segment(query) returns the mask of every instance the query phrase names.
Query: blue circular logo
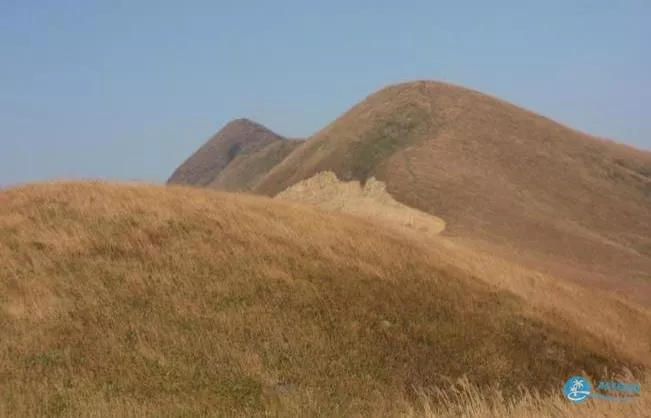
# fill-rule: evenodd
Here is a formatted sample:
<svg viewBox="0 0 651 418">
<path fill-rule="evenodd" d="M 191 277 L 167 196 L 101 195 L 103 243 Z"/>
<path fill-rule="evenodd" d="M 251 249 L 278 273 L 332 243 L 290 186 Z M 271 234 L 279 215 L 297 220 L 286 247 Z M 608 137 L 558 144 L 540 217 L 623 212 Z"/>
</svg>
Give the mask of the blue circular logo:
<svg viewBox="0 0 651 418">
<path fill-rule="evenodd" d="M 590 397 L 592 390 L 591 386 L 589 382 L 585 377 L 581 376 L 574 376 L 567 380 L 563 387 L 563 393 L 567 399 L 574 403 L 580 403 L 584 401 Z"/>
</svg>

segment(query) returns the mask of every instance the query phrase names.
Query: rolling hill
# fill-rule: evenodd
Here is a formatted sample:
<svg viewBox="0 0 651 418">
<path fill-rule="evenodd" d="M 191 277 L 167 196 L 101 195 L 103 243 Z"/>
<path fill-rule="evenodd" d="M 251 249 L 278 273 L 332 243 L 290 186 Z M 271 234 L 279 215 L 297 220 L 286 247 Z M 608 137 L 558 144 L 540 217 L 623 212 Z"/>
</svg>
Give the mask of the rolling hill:
<svg viewBox="0 0 651 418">
<path fill-rule="evenodd" d="M 494 272 L 465 254 L 463 264 L 445 258 L 446 250 L 433 240 L 419 241 L 378 222 L 269 198 L 189 188 L 66 182 L 34 185 L 0 191 L 0 403 L 0 414 L 86 416 L 160 414 L 264 415 L 301 416 L 343 415 L 392 416 L 402 411 L 406 402 L 417 402 L 419 389 L 451 393 L 456 379 L 464 377 L 481 392 L 500 386 L 508 400 L 521 393 L 518 386 L 555 396 L 563 380 L 575 372 L 602 378 L 604 371 L 630 370 L 638 380 L 648 368 L 651 339 L 648 312 L 593 290 L 568 287 L 540 277 L 519 281 L 529 273 L 512 273 L 500 263 Z M 520 290 L 507 288 L 493 281 L 511 273 Z M 590 324 L 572 320 L 580 313 L 591 316 Z M 535 299 L 524 296 L 534 289 Z"/>
<path fill-rule="evenodd" d="M 246 191 L 252 189 L 267 172 L 281 161 L 300 144 L 300 140 L 284 138 L 261 125 L 247 119 L 237 119 L 227 124 L 223 129 L 211 138 L 183 163 L 179 166 L 168 180 L 168 184 L 190 185 L 216 188 L 233 191 Z"/>
<path fill-rule="evenodd" d="M 341 181 L 365 181 L 371 177 L 386 184 L 386 189 L 398 202 L 443 219 L 446 224 L 445 235 L 456 238 L 480 250 L 505 257 L 539 270 L 622 293 L 645 305 L 651 305 L 651 153 L 587 135 L 494 97 L 461 87 L 437 82 L 420 81 L 389 86 L 369 96 L 326 127 L 300 144 L 281 161 L 258 180 L 252 192 L 273 196 L 300 182 L 326 171 L 334 172 Z"/>
</svg>

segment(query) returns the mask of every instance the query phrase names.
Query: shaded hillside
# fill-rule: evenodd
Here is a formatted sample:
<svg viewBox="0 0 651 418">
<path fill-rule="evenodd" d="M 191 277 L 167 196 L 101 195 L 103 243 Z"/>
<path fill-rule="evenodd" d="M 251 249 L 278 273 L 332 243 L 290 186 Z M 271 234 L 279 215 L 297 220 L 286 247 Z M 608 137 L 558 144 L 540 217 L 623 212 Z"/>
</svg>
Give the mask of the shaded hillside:
<svg viewBox="0 0 651 418">
<path fill-rule="evenodd" d="M 240 154 L 233 159 L 217 176 L 207 187 L 230 191 L 247 191 L 252 190 L 265 175 L 295 149 L 300 145 L 301 140 L 292 140 L 284 139 L 273 142 L 258 150 Z"/>
<path fill-rule="evenodd" d="M 247 119 L 238 119 L 229 123 L 219 132 L 203 145 L 179 167 L 174 171 L 167 184 L 178 184 L 214 187 L 229 190 L 250 190 L 266 172 L 285 158 L 300 142 L 296 140 L 289 140 L 276 134 L 268 129 Z"/>
<path fill-rule="evenodd" d="M 449 388 L 448 381 L 465 375 L 481 389 L 500 383 L 508 396 L 515 394 L 515 384 L 556 394 L 565 377 L 583 370 L 597 378 L 606 366 L 612 371 L 628 365 L 638 376 L 645 364 L 614 345 L 560 317 L 532 309 L 525 299 L 491 286 L 461 270 L 439 264 L 424 246 L 416 245 L 404 235 L 355 218 L 264 198 L 185 188 L 113 185 L 96 182 L 40 185 L 4 190 L 0 193 L 0 296 L 0 409 L 11 416 L 32 406 L 34 415 L 80 415 L 79 405 L 106 405 L 145 408 L 159 413 L 261 414 L 290 402 L 306 406 L 302 416 L 389 413 L 403 395 L 414 399 L 414 388 Z M 633 349 L 649 343 L 648 328 L 635 328 Z M 645 316 L 631 308 L 623 311 L 631 331 Z"/>
<path fill-rule="evenodd" d="M 334 171 L 341 180 L 364 180 L 372 176 L 387 184 L 387 190 L 400 202 L 442 218 L 447 222 L 446 234 L 485 243 L 519 260 L 564 276 L 585 280 L 632 295 L 642 302 L 651 304 L 651 153 L 585 135 L 521 108 L 472 90 L 438 82 L 415 82 L 391 86 L 373 94 L 309 139 L 266 175 L 254 191 L 273 195 L 324 170 Z"/>
</svg>

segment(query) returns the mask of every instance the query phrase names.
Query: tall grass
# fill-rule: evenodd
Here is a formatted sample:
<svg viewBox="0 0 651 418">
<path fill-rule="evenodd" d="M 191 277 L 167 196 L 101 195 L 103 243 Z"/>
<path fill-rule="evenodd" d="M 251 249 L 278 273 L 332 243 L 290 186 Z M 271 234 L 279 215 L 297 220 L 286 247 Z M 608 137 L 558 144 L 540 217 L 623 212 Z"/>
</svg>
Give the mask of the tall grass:
<svg viewBox="0 0 651 418">
<path fill-rule="evenodd" d="M 456 265 L 450 255 L 458 251 L 434 240 L 426 241 L 357 217 L 323 212 L 311 207 L 263 198 L 187 189 L 98 183 L 54 183 L 0 191 L 0 413 L 9 416 L 111 416 L 134 415 L 197 416 L 398 416 L 404 414 L 426 414 L 467 402 L 448 382 L 466 377 L 464 385 L 480 399 L 492 399 L 492 390 L 499 386 L 505 406 L 522 399 L 521 384 L 544 400 L 555 395 L 568 375 L 584 372 L 594 378 L 604 377 L 603 370 L 632 370 L 635 379 L 642 379 L 648 366 L 649 316 L 645 311 L 586 289 L 583 295 L 614 316 L 594 315 L 594 330 L 545 308 L 544 299 L 562 298 L 564 290 L 548 279 L 545 298 L 528 297 L 526 286 L 516 287 L 518 271 L 495 266 L 483 275 L 473 274 L 472 263 L 480 270 L 485 256 Z M 490 277 L 499 272 L 514 274 L 511 291 Z M 624 345 L 608 343 L 611 335 L 619 335 Z M 608 333 L 595 332 L 600 324 Z M 570 309 L 581 312 L 581 304 Z"/>
</svg>

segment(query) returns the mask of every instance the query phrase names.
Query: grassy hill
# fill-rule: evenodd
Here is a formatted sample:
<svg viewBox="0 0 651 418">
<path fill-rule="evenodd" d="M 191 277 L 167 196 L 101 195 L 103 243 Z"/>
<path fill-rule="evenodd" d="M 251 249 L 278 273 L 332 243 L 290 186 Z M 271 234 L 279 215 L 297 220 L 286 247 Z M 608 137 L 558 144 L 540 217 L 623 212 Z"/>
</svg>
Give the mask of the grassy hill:
<svg viewBox="0 0 651 418">
<path fill-rule="evenodd" d="M 419 402 L 419 391 L 440 390 L 451 395 L 455 380 L 464 376 L 481 394 L 499 385 L 509 400 L 518 394 L 517 385 L 557 396 L 560 383 L 572 374 L 584 371 L 594 377 L 628 368 L 638 380 L 649 366 L 651 337 L 648 312 L 589 289 L 581 289 L 585 307 L 562 303 L 554 309 L 542 300 L 574 297 L 566 288 L 556 296 L 551 279 L 538 279 L 528 288 L 547 293 L 547 298 L 527 299 L 526 280 L 513 289 L 500 283 L 467 251 L 461 264 L 448 257 L 460 253 L 453 242 L 420 241 L 373 221 L 266 198 L 184 188 L 109 184 L 97 182 L 34 185 L 0 190 L 0 415 L 97 415 L 182 414 L 339 416 L 344 415 L 394 415 Z M 570 312 L 591 316 L 593 329 L 571 319 Z M 499 267 L 500 276 L 521 274 Z M 431 398 L 434 407 L 446 398 Z M 625 344 L 610 338 L 616 332 Z M 594 303 L 600 310 L 589 315 Z"/>
<path fill-rule="evenodd" d="M 176 184 L 211 187 L 227 190 L 236 191 L 249 190 L 254 187 L 267 171 L 276 165 L 300 144 L 300 140 L 289 140 L 248 119 L 238 119 L 229 123 L 219 132 L 204 144 L 182 164 L 177 168 L 168 181 L 168 184 Z"/>
<path fill-rule="evenodd" d="M 363 183 L 371 177 L 386 183 L 387 191 L 399 202 L 441 218 L 446 222 L 445 235 L 462 239 L 465 243 L 541 270 L 625 294 L 641 303 L 651 305 L 651 153 L 589 136 L 496 98 L 457 86 L 434 82 L 414 82 L 390 86 L 371 95 L 303 143 L 263 177 L 253 191 L 272 196 L 323 171 L 332 171 L 343 181 L 359 180 Z"/>
</svg>

